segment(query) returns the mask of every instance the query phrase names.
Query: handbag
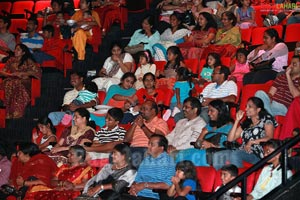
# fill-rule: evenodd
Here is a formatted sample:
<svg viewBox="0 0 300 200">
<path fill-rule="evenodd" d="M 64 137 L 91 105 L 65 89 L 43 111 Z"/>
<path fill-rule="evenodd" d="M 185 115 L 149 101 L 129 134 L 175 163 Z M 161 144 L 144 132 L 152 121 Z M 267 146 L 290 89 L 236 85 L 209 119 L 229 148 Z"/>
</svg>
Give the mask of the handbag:
<svg viewBox="0 0 300 200">
<path fill-rule="evenodd" d="M 142 43 L 139 44 L 130 46 L 126 46 L 124 49 L 124 51 L 131 54 L 132 55 L 137 53 L 141 51 L 144 51 L 144 44 Z"/>
<path fill-rule="evenodd" d="M 272 69 L 272 65 L 275 60 L 275 58 L 271 58 L 271 59 L 264 61 L 262 61 L 258 63 L 254 63 L 255 60 L 251 62 L 250 63 L 250 64 L 253 68 L 250 70 L 253 71 L 270 70 Z"/>
<path fill-rule="evenodd" d="M 204 140 L 213 144 L 216 146 L 218 146 L 220 145 L 221 137 L 225 135 L 226 137 L 227 135 L 226 133 L 216 132 L 210 132 L 208 133 L 207 133 L 204 139 Z M 211 165 L 213 164 L 213 155 L 214 153 L 219 151 L 226 150 L 226 148 L 221 148 L 211 147 L 206 149 L 206 159 L 208 164 Z M 207 137 L 211 135 L 213 136 L 209 137 Z"/>
</svg>

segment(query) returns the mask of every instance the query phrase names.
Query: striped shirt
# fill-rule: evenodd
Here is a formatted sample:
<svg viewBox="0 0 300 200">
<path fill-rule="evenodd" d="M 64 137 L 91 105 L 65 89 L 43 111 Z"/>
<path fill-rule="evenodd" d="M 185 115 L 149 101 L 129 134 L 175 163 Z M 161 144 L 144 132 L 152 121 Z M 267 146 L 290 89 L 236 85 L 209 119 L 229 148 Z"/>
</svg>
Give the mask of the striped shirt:
<svg viewBox="0 0 300 200">
<path fill-rule="evenodd" d="M 36 49 L 38 49 L 43 47 L 44 40 L 42 36 L 37 33 L 35 33 L 33 37 L 28 37 L 29 34 L 27 33 L 23 34 L 22 34 L 20 38 L 21 43 L 27 46 L 30 50 L 32 53 L 32 49 L 38 48 Z"/>
<path fill-rule="evenodd" d="M 79 91 L 77 98 L 76 96 L 76 100 L 77 100 L 83 103 L 84 105 L 84 103 L 88 103 L 89 102 L 97 97 L 97 93 L 94 93 L 87 90 L 81 90 L 82 91 Z"/>
<path fill-rule="evenodd" d="M 126 130 L 122 127 L 117 126 L 111 130 L 107 130 L 109 129 L 106 127 L 100 129 L 100 131 L 96 132 L 94 139 L 94 141 L 99 141 L 99 143 L 107 143 L 117 141 L 123 140 L 125 136 L 126 132 Z"/>
<path fill-rule="evenodd" d="M 293 99 L 293 97 L 289 89 L 286 74 L 281 74 L 283 75 L 278 76 L 273 83 L 273 85 L 272 86 L 277 89 L 273 97 L 273 100 L 284 105 L 288 108 L 291 103 Z M 299 88 L 300 84 L 300 79 L 299 77 L 294 80 L 293 81 L 295 87 Z"/>
<path fill-rule="evenodd" d="M 222 84 L 218 86 L 217 83 L 214 82 L 207 85 L 204 89 L 202 93 L 203 97 L 206 98 L 223 98 L 232 95 L 237 96 L 237 87 L 236 83 L 232 81 L 227 81 L 227 80 L 222 83 Z"/>
</svg>

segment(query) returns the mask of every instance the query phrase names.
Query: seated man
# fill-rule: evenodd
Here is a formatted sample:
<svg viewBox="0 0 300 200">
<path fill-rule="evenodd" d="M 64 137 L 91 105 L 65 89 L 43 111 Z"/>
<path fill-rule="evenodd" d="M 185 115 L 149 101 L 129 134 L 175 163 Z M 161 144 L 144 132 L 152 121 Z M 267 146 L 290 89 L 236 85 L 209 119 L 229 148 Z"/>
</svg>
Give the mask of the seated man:
<svg viewBox="0 0 300 200">
<path fill-rule="evenodd" d="M 157 117 L 158 111 L 158 106 L 154 101 L 150 100 L 146 100 L 142 106 L 140 111 L 141 115 L 136 118 L 134 122 L 130 128 L 126 133 L 124 141 L 131 143 L 132 156 L 133 166 L 137 167 L 140 163 L 144 156 L 145 151 L 146 152 L 151 135 L 156 134 L 165 135 L 169 133 L 168 125 L 165 121 Z"/>
<path fill-rule="evenodd" d="M 263 100 L 265 109 L 273 116 L 280 115 L 285 116 L 290 104 L 300 91 L 300 59 L 299 55 L 292 57 L 291 65 L 287 68 L 286 73 L 281 75 L 277 76 L 273 83 L 273 84 L 268 93 L 264 92 L 265 91 L 260 90 L 256 92 L 255 96 Z"/>
<path fill-rule="evenodd" d="M 236 101 L 237 95 L 237 86 L 235 82 L 230 80 L 227 80 L 229 75 L 230 75 L 230 71 L 228 67 L 224 66 L 219 66 L 214 68 L 212 75 L 212 83 L 208 84 L 203 90 L 201 94 L 202 96 L 203 94 L 203 100 L 202 105 L 203 107 L 200 116 L 206 121 L 204 122 L 208 122 L 208 107 L 207 107 L 209 103 L 210 102 L 216 99 L 220 99 L 224 102 L 229 102 L 233 103 Z"/>
<path fill-rule="evenodd" d="M 150 136 L 148 148 L 148 155 L 142 162 L 137 172 L 137 175 L 134 182 L 131 187 L 129 191 L 129 195 L 125 195 L 120 199 L 125 200 L 133 199 L 140 200 L 151 200 L 160 198 L 158 193 L 154 193 L 151 189 L 161 189 L 166 190 L 170 187 L 171 183 L 171 179 L 175 172 L 175 164 L 172 158 L 167 154 L 168 142 L 166 138 L 162 135 L 154 134 Z"/>
<path fill-rule="evenodd" d="M 197 98 L 193 97 L 188 97 L 188 98 L 184 100 L 183 107 L 184 119 L 182 119 L 177 122 L 175 127 L 171 133 L 166 136 L 168 140 L 169 144 L 168 150 L 171 152 L 177 150 L 182 150 L 194 147 L 190 145 L 190 142 L 192 142 L 196 141 L 206 124 L 205 122 L 199 115 L 201 112 L 201 104 L 199 100 Z"/>
<path fill-rule="evenodd" d="M 0 62 L 2 62 L 2 59 L 7 56 L 14 51 L 16 44 L 15 38 L 13 34 L 9 33 L 9 31 L 8 30 L 11 24 L 11 20 L 8 17 L 0 16 Z"/>
</svg>

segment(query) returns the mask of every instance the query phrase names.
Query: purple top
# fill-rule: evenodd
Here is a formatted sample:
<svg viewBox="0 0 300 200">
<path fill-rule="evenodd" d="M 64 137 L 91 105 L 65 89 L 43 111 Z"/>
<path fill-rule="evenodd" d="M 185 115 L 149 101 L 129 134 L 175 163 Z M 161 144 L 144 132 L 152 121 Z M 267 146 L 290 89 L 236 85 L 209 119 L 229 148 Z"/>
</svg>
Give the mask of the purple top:
<svg viewBox="0 0 300 200">
<path fill-rule="evenodd" d="M 7 158 L 5 155 L 0 161 L 0 188 L 3 185 L 8 183 L 10 173 L 11 169 L 11 163 Z"/>
</svg>

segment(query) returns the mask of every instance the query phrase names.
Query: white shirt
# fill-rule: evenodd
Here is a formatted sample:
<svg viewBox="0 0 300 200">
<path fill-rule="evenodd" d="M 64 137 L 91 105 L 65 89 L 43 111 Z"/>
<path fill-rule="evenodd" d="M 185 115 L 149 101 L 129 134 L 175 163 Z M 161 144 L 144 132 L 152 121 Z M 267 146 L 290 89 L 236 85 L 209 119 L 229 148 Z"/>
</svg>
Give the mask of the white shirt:
<svg viewBox="0 0 300 200">
<path fill-rule="evenodd" d="M 205 121 L 199 116 L 194 119 L 190 120 L 186 118 L 182 119 L 177 122 L 175 127 L 171 133 L 166 136 L 170 145 L 174 146 L 177 150 L 182 150 L 194 147 L 190 145 L 190 142 L 195 142 L 199 136 L 202 131 L 202 130 L 206 125 Z"/>
<path fill-rule="evenodd" d="M 103 66 L 107 73 L 109 73 L 111 70 L 115 62 L 111 59 L 111 56 L 109 57 L 105 60 L 104 66 Z M 133 62 L 133 58 L 132 57 L 129 53 L 125 53 L 125 56 L 123 60 L 123 63 Z M 120 78 L 122 77 L 124 73 L 121 69 L 120 67 L 118 71 L 113 77 L 114 78 L 122 79 Z"/>
<path fill-rule="evenodd" d="M 214 82 L 207 85 L 204 89 L 201 94 L 202 94 L 204 98 L 223 98 L 232 95 L 237 96 L 237 86 L 235 82 L 230 80 L 230 81 L 225 80 L 220 86 L 217 86 L 217 83 Z"/>
</svg>

